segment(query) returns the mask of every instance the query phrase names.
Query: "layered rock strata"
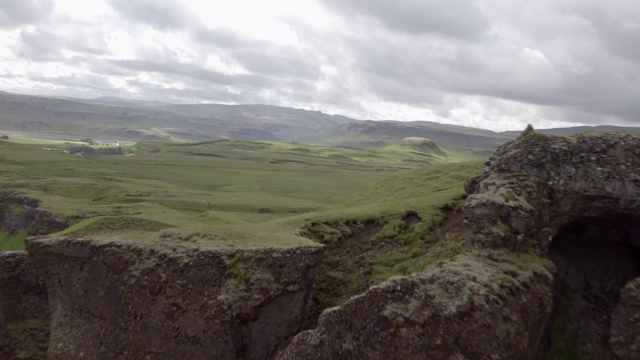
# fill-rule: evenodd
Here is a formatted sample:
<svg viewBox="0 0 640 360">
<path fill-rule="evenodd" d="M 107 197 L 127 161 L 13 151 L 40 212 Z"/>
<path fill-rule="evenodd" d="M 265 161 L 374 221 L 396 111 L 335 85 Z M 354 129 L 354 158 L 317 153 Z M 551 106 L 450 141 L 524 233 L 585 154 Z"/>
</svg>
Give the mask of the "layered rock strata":
<svg viewBox="0 0 640 360">
<path fill-rule="evenodd" d="M 111 239 L 59 237 L 27 240 L 27 249 L 39 269 L 48 290 L 51 313 L 51 337 L 47 354 L 50 359 L 266 359 L 273 358 L 303 326 L 317 271 L 322 258 L 323 248 L 319 246 L 302 246 L 297 248 L 241 250 L 222 250 L 187 244 L 149 243 Z"/>
</svg>

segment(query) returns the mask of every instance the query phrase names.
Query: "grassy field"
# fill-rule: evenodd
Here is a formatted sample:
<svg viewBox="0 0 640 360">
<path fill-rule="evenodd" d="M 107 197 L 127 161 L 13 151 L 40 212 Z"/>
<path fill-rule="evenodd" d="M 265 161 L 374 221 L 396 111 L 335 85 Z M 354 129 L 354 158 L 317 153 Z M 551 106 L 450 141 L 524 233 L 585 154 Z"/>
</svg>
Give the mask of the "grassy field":
<svg viewBox="0 0 640 360">
<path fill-rule="evenodd" d="M 453 162 L 461 159 L 418 152 L 411 149 L 375 150 L 305 146 L 297 144 L 272 142 L 249 142 L 225 140 L 201 143 L 143 142 L 127 149 L 126 156 L 81 156 L 66 154 L 46 142 L 36 146 L 4 141 L 0 143 L 1 181 L 5 190 L 12 190 L 41 201 L 41 209 L 51 212 L 71 225 L 63 234 L 123 234 L 135 238 L 172 234 L 176 237 L 188 237 L 192 234 L 215 234 L 215 242 L 220 246 L 239 247 L 304 243 L 308 240 L 296 235 L 298 229 L 308 220 L 308 216 L 351 200 L 377 182 L 393 174 L 433 163 Z M 372 204 L 371 211 L 379 211 Z"/>
</svg>

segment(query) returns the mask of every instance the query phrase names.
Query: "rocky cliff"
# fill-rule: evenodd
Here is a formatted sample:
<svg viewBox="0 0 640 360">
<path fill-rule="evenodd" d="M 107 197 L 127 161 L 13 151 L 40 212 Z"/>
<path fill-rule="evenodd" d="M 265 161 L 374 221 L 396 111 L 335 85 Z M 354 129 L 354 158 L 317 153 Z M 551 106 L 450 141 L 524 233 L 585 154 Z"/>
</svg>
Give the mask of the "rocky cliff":
<svg viewBox="0 0 640 360">
<path fill-rule="evenodd" d="M 427 269 L 423 272 L 406 277 L 393 278 L 368 290 L 365 294 L 353 298 L 342 306 L 326 310 L 321 316 L 317 328 L 297 335 L 291 345 L 277 357 L 281 360 L 305 359 L 491 359 L 537 359 L 544 343 L 545 325 L 552 310 L 552 264 L 525 256 L 516 257 L 502 251 L 486 251 L 460 256 L 453 260 Z"/>
<path fill-rule="evenodd" d="M 392 359 L 636 359 L 640 345 L 640 331 L 635 313 L 640 302 L 637 284 L 640 268 L 640 136 L 628 134 L 586 134 L 567 137 L 544 136 L 528 128 L 518 139 L 499 148 L 487 163 L 484 174 L 468 182 L 463 222 L 443 241 L 450 241 L 452 236 L 464 236 L 468 245 L 463 254 L 412 276 L 392 279 L 322 314 L 317 328 L 299 334 L 288 348 L 279 354 L 279 359 Z"/>
<path fill-rule="evenodd" d="M 465 205 L 465 217 L 472 234 L 470 241 L 474 246 L 507 248 L 518 251 L 525 251 L 531 248 L 541 255 L 545 255 L 552 240 L 562 226 L 584 217 L 614 217 L 624 214 L 635 216 L 640 215 L 640 136 L 629 134 L 583 134 L 565 137 L 547 136 L 536 133 L 531 129 L 516 140 L 499 148 L 489 160 L 484 174 L 468 182 L 466 188 L 470 194 Z"/>
<path fill-rule="evenodd" d="M 305 246 L 279 249 L 269 248 L 237 251 L 217 249 L 200 244 L 179 244 L 157 241 L 145 242 L 116 239 L 62 237 L 58 238 L 33 238 L 27 241 L 28 252 L 37 266 L 48 290 L 51 313 L 51 335 L 48 351 L 49 359 L 236 359 L 271 359 L 302 327 L 323 251 L 322 246 Z"/>
</svg>

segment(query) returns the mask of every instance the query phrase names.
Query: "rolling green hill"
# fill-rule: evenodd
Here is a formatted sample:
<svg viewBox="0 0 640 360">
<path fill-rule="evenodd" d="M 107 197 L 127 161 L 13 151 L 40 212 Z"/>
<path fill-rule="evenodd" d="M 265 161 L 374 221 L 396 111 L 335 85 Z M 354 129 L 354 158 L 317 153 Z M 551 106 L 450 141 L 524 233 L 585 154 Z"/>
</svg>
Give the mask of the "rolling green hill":
<svg viewBox="0 0 640 360">
<path fill-rule="evenodd" d="M 344 125 L 335 131 L 306 139 L 310 142 L 330 145 L 368 147 L 381 147 L 396 143 L 401 140 L 408 137 L 418 137 L 427 138 L 438 144 L 444 144 L 467 148 L 486 149 L 495 149 L 500 145 L 516 137 L 518 135 L 505 135 L 491 131 L 460 126 L 450 125 L 424 121 L 405 122 L 391 121 L 362 121 Z"/>
<path fill-rule="evenodd" d="M 362 149 L 310 146 L 280 142 L 253 142 L 233 140 L 221 140 L 210 142 L 187 143 L 146 141 L 125 149 L 126 155 L 77 156 L 62 152 L 63 146 L 47 145 L 48 151 L 37 146 L 0 141 L 0 180 L 5 190 L 40 200 L 42 208 L 71 226 L 64 234 L 106 233 L 111 234 L 126 233 L 128 237 L 157 235 L 162 229 L 176 233 L 217 233 L 222 245 L 229 239 L 243 239 L 242 244 L 296 241 L 295 231 L 304 221 L 299 219 L 286 226 L 272 222 L 313 213 L 346 201 L 375 182 L 395 173 L 428 165 L 483 159 L 474 152 L 456 153 L 437 148 L 417 149 L 401 146 L 378 149 Z"/>
</svg>

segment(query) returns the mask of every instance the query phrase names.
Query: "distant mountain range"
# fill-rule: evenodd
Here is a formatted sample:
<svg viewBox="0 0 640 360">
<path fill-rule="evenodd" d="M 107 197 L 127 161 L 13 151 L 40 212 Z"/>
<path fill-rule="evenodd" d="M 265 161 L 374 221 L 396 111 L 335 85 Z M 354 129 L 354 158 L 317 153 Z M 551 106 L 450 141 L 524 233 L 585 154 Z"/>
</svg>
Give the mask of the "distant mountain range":
<svg viewBox="0 0 640 360">
<path fill-rule="evenodd" d="M 0 133 L 5 130 L 58 134 L 81 137 L 104 138 L 126 140 L 151 140 L 203 141 L 219 139 L 266 140 L 292 141 L 323 145 L 335 145 L 357 147 L 379 147 L 397 143 L 407 137 L 427 138 L 439 144 L 478 149 L 491 150 L 516 137 L 520 132 L 514 131 L 500 133 L 481 129 L 423 121 L 406 122 L 392 121 L 362 121 L 338 115 L 329 115 L 321 112 L 265 105 L 235 105 L 201 104 L 181 105 L 107 97 L 91 99 L 50 98 L 0 92 Z M 640 132 L 640 128 L 605 126 L 538 130 L 543 133 L 556 135 L 588 131 L 629 131 Z"/>
</svg>

